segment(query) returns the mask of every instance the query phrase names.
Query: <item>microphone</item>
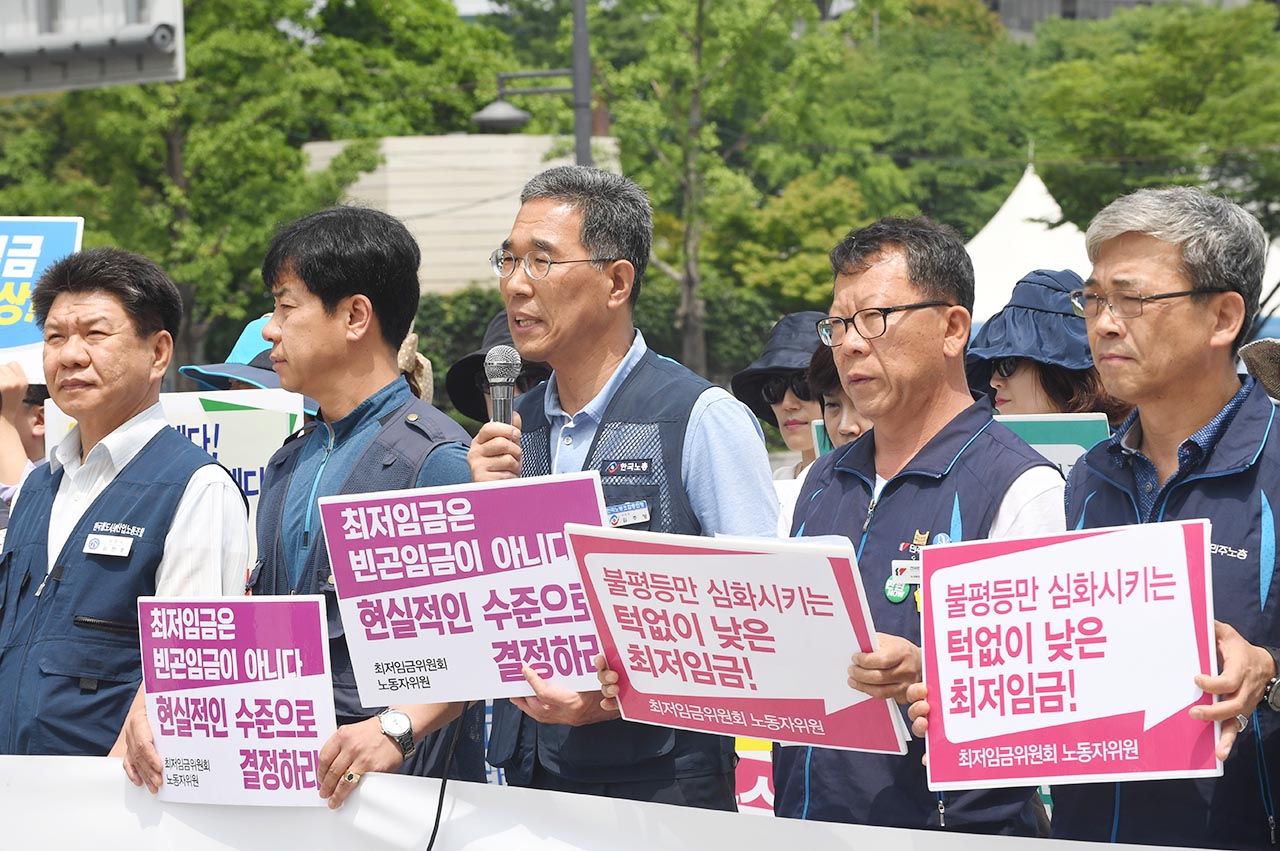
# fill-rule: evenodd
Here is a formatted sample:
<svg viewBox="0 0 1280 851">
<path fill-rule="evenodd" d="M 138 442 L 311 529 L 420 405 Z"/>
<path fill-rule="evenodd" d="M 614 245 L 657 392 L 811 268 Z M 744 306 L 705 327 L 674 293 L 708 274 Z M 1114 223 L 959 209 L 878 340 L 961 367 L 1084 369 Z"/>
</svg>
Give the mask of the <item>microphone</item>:
<svg viewBox="0 0 1280 851">
<path fill-rule="evenodd" d="M 522 368 L 522 361 L 516 349 L 509 345 L 498 345 L 490 349 L 485 358 L 484 366 L 486 378 L 489 384 L 491 407 L 490 421 L 511 424 L 513 411 L 514 383 Z"/>
</svg>

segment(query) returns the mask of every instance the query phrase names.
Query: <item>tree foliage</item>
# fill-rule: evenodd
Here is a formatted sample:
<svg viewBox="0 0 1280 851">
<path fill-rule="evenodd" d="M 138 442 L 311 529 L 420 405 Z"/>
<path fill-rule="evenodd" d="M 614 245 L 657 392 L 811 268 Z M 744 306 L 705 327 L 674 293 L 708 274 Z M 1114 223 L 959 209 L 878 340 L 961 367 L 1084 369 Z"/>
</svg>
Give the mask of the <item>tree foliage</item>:
<svg viewBox="0 0 1280 851">
<path fill-rule="evenodd" d="M 1046 161 L 1040 171 L 1067 218 L 1083 228 L 1095 212 L 1119 195 L 1140 187 L 1179 184 L 1201 185 L 1239 200 L 1259 216 L 1271 234 L 1280 227 L 1280 55 L 1276 41 L 1276 6 L 1257 3 L 1229 9 L 1174 5 L 1120 11 L 1110 20 L 1088 22 L 1050 21 L 1039 29 L 1037 69 L 1028 82 L 1027 100 L 1039 151 Z"/>
<path fill-rule="evenodd" d="M 309 0 L 207 0 L 189 4 L 186 17 L 187 79 L 181 83 L 114 87 L 45 98 L 22 98 L 0 105 L 0 209 L 11 215 L 83 215 L 86 220 L 86 246 L 111 244 L 144 254 L 160 262 L 180 286 L 187 309 L 175 362 L 200 360 L 205 332 L 220 320 L 238 320 L 265 303 L 257 270 L 276 225 L 340 200 L 345 187 L 378 162 L 373 138 L 392 133 L 437 133 L 464 128 L 477 99 L 478 79 L 492 80 L 503 38 L 490 31 L 464 26 L 447 0 L 352 0 L 327 3 L 319 13 Z M 302 144 L 331 138 L 357 139 L 322 172 L 307 171 Z M 219 354 L 238 331 L 238 321 L 222 322 Z"/>
</svg>

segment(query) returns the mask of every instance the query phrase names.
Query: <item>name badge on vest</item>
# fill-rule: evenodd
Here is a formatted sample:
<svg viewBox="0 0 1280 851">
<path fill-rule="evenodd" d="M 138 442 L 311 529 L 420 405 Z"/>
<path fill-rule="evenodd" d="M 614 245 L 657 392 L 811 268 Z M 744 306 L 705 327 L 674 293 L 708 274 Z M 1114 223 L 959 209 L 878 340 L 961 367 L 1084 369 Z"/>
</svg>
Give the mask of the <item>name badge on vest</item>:
<svg viewBox="0 0 1280 851">
<path fill-rule="evenodd" d="M 919 561 L 909 560 L 893 560 L 891 564 L 891 573 L 885 584 L 885 597 L 893 603 L 902 603 L 910 594 L 910 586 L 914 585 L 918 586 L 921 582 L 921 567 Z"/>
<path fill-rule="evenodd" d="M 87 538 L 82 551 L 87 554 L 121 557 L 125 557 L 129 555 L 133 541 L 132 537 L 100 534 L 91 534 Z"/>
<path fill-rule="evenodd" d="M 648 479 L 652 477 L 655 467 L 653 459 L 612 459 L 603 461 L 601 468 L 601 476 L 615 476 L 636 477 Z"/>
<path fill-rule="evenodd" d="M 622 527 L 645 522 L 651 519 L 647 501 L 642 500 L 624 503 L 607 507 L 608 518 L 610 527 Z"/>
</svg>

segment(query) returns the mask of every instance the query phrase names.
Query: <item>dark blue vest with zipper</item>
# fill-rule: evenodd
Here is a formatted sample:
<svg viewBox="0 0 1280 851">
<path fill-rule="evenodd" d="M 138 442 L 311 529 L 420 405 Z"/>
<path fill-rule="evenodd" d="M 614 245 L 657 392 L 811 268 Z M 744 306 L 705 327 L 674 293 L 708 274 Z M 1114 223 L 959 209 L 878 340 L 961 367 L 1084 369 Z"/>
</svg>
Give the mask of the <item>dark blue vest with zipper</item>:
<svg viewBox="0 0 1280 851">
<path fill-rule="evenodd" d="M 1273 582 L 1276 563 L 1277 513 L 1280 508 L 1280 431 L 1276 408 L 1259 383 L 1250 393 L 1200 467 L 1167 490 L 1156 505 L 1152 521 L 1204 518 L 1210 519 L 1214 618 L 1233 626 L 1250 644 L 1280 647 L 1280 583 Z M 1274 816 L 1279 802 L 1272 784 L 1280 775 L 1280 718 L 1262 703 L 1247 730 L 1238 737 L 1220 778 L 1055 786 L 1052 831 L 1055 838 L 1220 848 L 1268 847 L 1276 843 Z M 1067 525 L 1070 530 L 1141 523 L 1132 468 L 1116 464 L 1109 440 L 1093 448 L 1073 469 L 1068 494 Z"/>
<path fill-rule="evenodd" d="M 304 431 L 289 439 L 272 457 L 266 466 L 257 513 L 258 560 L 246 586 L 249 593 L 270 595 L 323 594 L 326 600 L 335 709 L 339 726 L 374 716 L 382 707 L 363 707 L 358 692 L 323 535 L 311 548 L 297 587 L 290 588 L 281 535 L 285 499 L 303 441 Z M 468 434 L 451 419 L 426 402 L 415 399 L 386 416 L 380 429 L 348 474 L 337 493 L 341 495 L 415 488 L 419 472 L 434 449 L 445 443 L 471 443 Z M 413 757 L 401 767 L 400 773 L 422 776 L 440 776 L 447 747 L 459 724 L 463 728 L 449 769 L 449 777 L 483 782 L 485 778 L 483 751 L 484 704 L 478 703 L 445 728 L 423 739 Z"/>
<path fill-rule="evenodd" d="M 697 536 L 702 531 L 681 481 L 684 436 L 695 401 L 711 384 L 682 366 L 649 350 L 625 379 L 606 408 L 583 469 L 599 469 L 606 506 L 645 500 L 649 507 L 650 521 L 626 527 Z M 733 740 L 723 737 L 615 720 L 579 727 L 543 724 L 532 720 L 506 700 L 496 700 L 488 762 L 505 770 L 508 783 L 528 786 L 537 759 L 547 771 L 574 782 L 601 783 L 657 780 L 722 773 L 732 769 L 734 762 Z M 551 474 L 550 425 L 544 413 L 546 383 L 516 400 L 522 420 L 522 477 Z M 610 472 L 610 460 L 649 460 L 648 472 L 632 474 Z"/>
<path fill-rule="evenodd" d="M 982 399 L 958 415 L 888 482 L 875 501 L 874 429 L 848 446 L 820 458 L 810 472 L 798 498 L 792 532 L 794 536 L 844 535 L 855 544 L 861 575 L 877 630 L 921 644 L 920 619 L 913 593 L 898 604 L 887 599 L 884 590 L 894 560 L 919 559 L 918 545 L 986 538 L 1008 487 L 1025 471 L 1050 464 L 1003 425 L 992 421 L 990 403 Z M 986 833 L 1036 835 L 1032 788 L 930 793 L 921 761 L 924 741 L 913 738 L 904 757 L 801 747 L 774 748 L 775 813 L 784 817 L 908 828 L 940 828 Z"/>
<path fill-rule="evenodd" d="M 63 471 L 53 474 L 49 465 L 40 465 L 28 476 L 10 522 L 0 563 L 0 753 L 19 754 L 105 755 L 115 742 L 142 677 L 136 598 L 156 593 L 155 578 L 171 523 L 192 474 L 214 460 L 170 427 L 161 429 L 90 505 L 71 534 L 47 576 L 49 517 Z M 133 527 L 101 533 L 133 538 L 128 556 L 93 555 L 83 551 L 96 523 Z"/>
</svg>

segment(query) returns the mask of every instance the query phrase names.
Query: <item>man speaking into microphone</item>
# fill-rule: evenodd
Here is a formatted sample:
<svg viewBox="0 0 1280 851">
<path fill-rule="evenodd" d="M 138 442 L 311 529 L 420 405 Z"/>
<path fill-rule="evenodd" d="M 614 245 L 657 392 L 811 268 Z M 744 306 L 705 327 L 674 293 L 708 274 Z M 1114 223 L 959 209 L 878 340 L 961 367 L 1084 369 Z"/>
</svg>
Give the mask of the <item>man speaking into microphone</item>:
<svg viewBox="0 0 1280 851">
<path fill-rule="evenodd" d="M 515 346 L 525 360 L 546 362 L 553 370 L 550 380 L 516 399 L 512 425 L 491 421 L 480 430 L 468 454 L 474 480 L 481 481 L 598 469 L 607 507 L 628 505 L 627 528 L 687 534 L 774 536 L 777 510 L 763 438 L 754 415 L 727 392 L 650 349 L 631 321 L 650 251 L 653 223 L 647 195 L 633 181 L 605 171 L 576 166 L 552 168 L 527 182 L 511 233 L 490 260 L 498 277 Z M 534 697 L 496 701 L 488 757 L 512 785 L 728 810 L 736 809 L 733 741 L 724 737 L 629 723 L 600 707 L 600 692 L 573 693 L 525 668 Z"/>
</svg>

